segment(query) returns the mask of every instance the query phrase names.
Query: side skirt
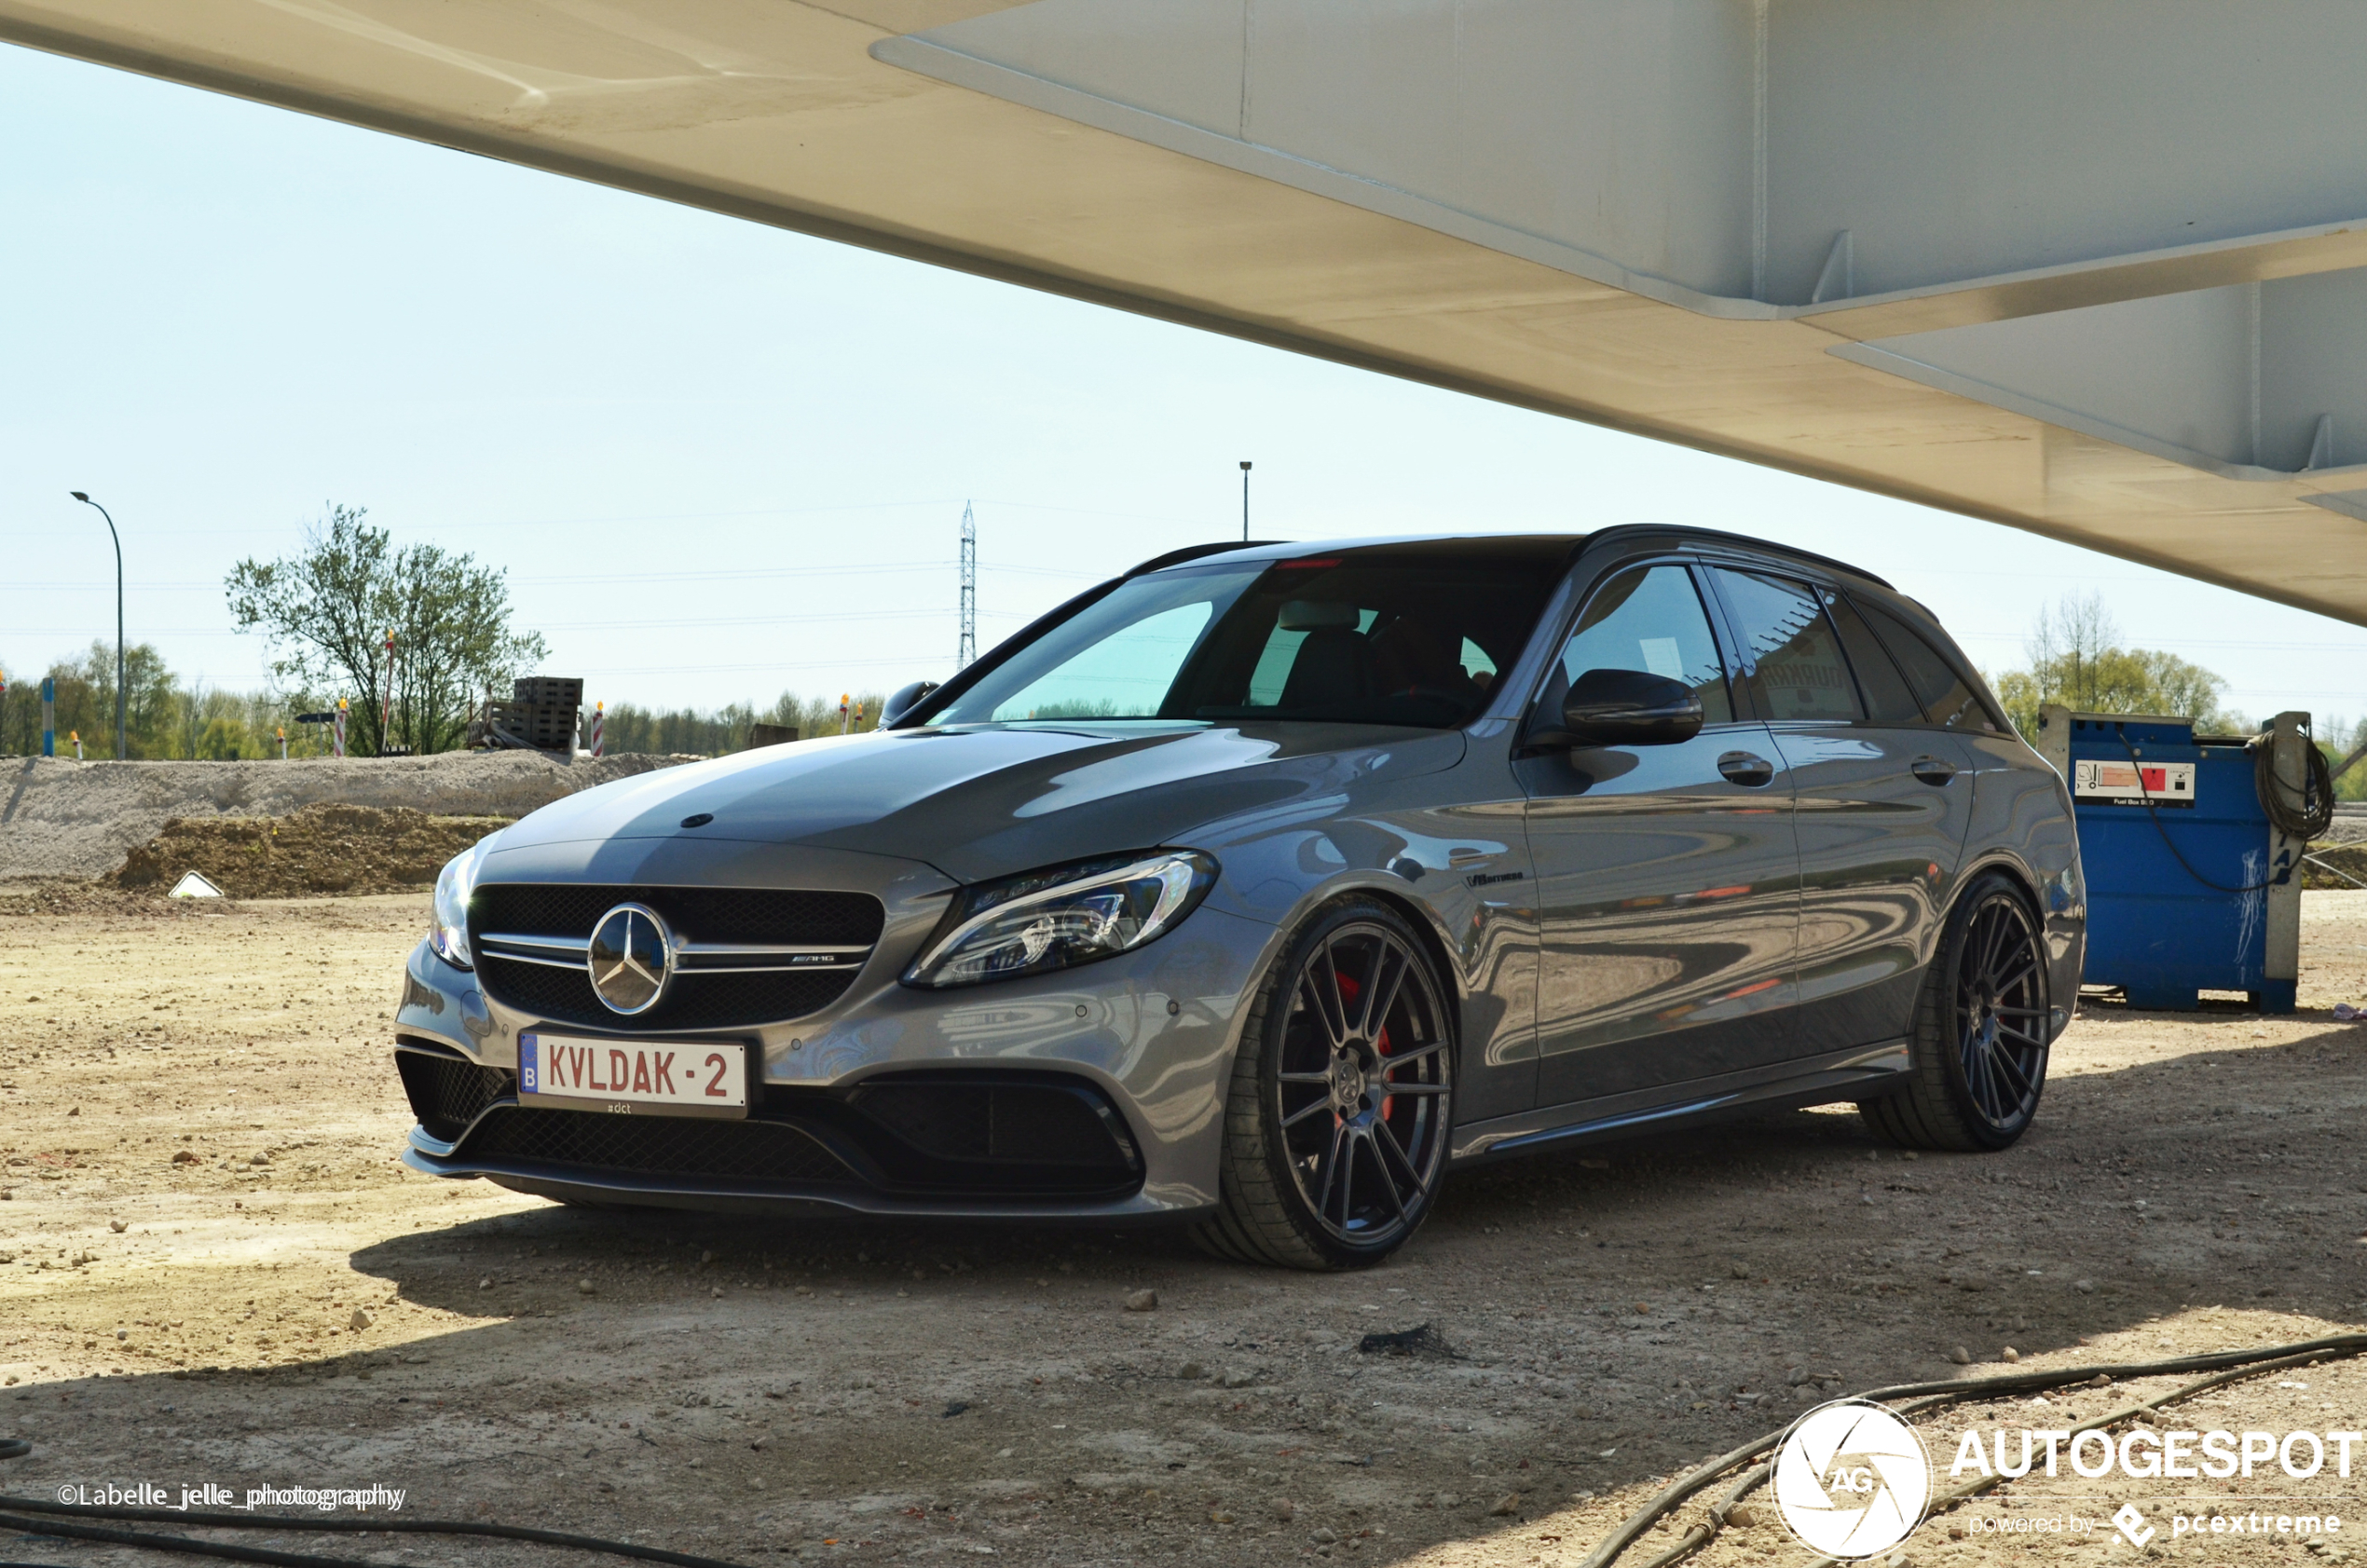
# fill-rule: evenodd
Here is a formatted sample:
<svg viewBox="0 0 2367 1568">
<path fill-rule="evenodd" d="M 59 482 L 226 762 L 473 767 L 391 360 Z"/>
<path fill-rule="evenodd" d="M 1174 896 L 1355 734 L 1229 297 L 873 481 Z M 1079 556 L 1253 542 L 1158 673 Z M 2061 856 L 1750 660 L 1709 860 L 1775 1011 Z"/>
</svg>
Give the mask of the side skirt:
<svg viewBox="0 0 2367 1568">
<path fill-rule="evenodd" d="M 1749 1111 L 1877 1097 L 1909 1070 L 1909 1043 L 1904 1039 L 1756 1070 L 1627 1094 L 1564 1104 L 1457 1127 L 1449 1160 L 1457 1166 L 1526 1152 L 1654 1132 Z"/>
</svg>

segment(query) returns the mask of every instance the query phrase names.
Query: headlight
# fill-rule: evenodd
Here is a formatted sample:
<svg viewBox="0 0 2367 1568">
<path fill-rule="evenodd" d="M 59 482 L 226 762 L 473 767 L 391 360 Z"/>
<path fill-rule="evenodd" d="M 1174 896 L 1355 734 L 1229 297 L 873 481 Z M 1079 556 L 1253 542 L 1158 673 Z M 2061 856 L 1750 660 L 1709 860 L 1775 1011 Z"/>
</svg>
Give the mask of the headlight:
<svg viewBox="0 0 2367 1568">
<path fill-rule="evenodd" d="M 490 840 L 490 837 L 448 861 L 439 874 L 433 893 L 430 942 L 434 951 L 447 962 L 463 969 L 473 968 L 467 934 L 468 907 L 481 854 Z"/>
<path fill-rule="evenodd" d="M 962 890 L 946 928 L 903 977 L 907 985 L 932 988 L 953 987 L 1046 972 L 1115 956 L 1142 947 L 1174 926 L 1200 902 L 1215 879 L 1218 867 L 1211 857 L 1190 851 L 1167 851 L 1068 866 Z"/>
</svg>

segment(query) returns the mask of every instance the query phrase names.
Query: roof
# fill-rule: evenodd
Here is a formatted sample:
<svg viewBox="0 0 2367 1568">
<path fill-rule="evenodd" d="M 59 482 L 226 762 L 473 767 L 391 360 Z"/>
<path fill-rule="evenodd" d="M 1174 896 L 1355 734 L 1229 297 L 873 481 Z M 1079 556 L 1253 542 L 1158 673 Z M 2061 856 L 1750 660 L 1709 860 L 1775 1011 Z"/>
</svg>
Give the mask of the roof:
<svg viewBox="0 0 2367 1568">
<path fill-rule="evenodd" d="M 1249 541 L 1237 545 L 1220 542 L 1186 547 L 1146 561 L 1125 575 L 1133 576 L 1184 566 L 1229 561 L 1292 560 L 1314 554 L 1328 556 L 1352 552 L 1383 552 L 1402 556 L 1435 555 L 1452 558 L 1512 555 L 1557 566 L 1573 558 L 1581 549 L 1635 539 L 1725 546 L 1812 565 L 1895 592 L 1883 578 L 1847 563 L 1775 541 L 1689 525 L 1621 525 L 1583 534 L 1448 534 L 1370 537 L 1312 541 Z"/>
</svg>

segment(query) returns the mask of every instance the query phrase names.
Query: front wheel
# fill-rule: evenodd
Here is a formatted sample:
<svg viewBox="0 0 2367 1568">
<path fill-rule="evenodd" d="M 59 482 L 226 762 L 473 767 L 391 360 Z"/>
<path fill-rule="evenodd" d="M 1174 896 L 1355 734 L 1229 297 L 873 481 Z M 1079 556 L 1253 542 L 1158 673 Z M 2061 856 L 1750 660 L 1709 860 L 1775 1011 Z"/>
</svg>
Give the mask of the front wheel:
<svg viewBox="0 0 2367 1568">
<path fill-rule="evenodd" d="M 2037 918 L 2014 884 L 1993 874 L 1977 879 L 1959 902 L 1930 967 L 1917 1006 L 1908 1080 L 1902 1089 L 1858 1106 L 1868 1125 L 1895 1145 L 1934 1151 L 1983 1152 L 2003 1150 L 2018 1140 L 2032 1122 L 2045 1084 L 2050 1019 L 2045 946 Z"/>
<path fill-rule="evenodd" d="M 1228 1092 L 1219 1214 L 1196 1232 L 1204 1247 L 1233 1260 L 1309 1269 L 1352 1268 L 1375 1263 L 1403 1245 L 1430 1211 L 1443 1170 L 1452 1112 L 1453 1038 L 1443 989 L 1414 929 L 1386 904 L 1358 898 L 1333 907 L 1310 920 L 1263 982 L 1246 1022 Z"/>
</svg>

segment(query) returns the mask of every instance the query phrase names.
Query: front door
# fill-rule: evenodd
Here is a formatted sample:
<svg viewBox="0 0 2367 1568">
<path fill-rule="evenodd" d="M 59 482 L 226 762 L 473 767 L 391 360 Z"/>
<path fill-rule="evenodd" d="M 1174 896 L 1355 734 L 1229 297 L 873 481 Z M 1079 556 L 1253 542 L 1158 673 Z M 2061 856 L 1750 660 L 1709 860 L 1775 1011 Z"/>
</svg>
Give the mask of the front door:
<svg viewBox="0 0 2367 1568">
<path fill-rule="evenodd" d="M 1960 738 L 1930 725 L 1902 675 L 1847 599 L 1825 588 L 1773 574 L 1719 567 L 1714 577 L 1744 648 L 1748 689 L 1794 781 L 1802 879 L 1799 967 L 1799 1049 L 1808 1056 L 1900 1039 L 1909 1032 L 1924 970 L 1944 919 L 1971 816 L 1973 776 Z"/>
<path fill-rule="evenodd" d="M 1640 670 L 1686 681 L 1700 694 L 1707 722 L 1694 740 L 1671 745 L 1558 748 L 1520 758 L 1541 943 L 1539 991 L 1539 1105 L 1593 1099 L 1781 1061 L 1795 1054 L 1788 1031 L 1799 883 L 1790 780 L 1765 725 L 1737 721 L 1724 662 L 1690 566 L 1669 562 L 1620 570 L 1594 591 L 1538 701 L 1543 716 L 1558 716 L 1569 682 L 1592 669 Z"/>
</svg>

